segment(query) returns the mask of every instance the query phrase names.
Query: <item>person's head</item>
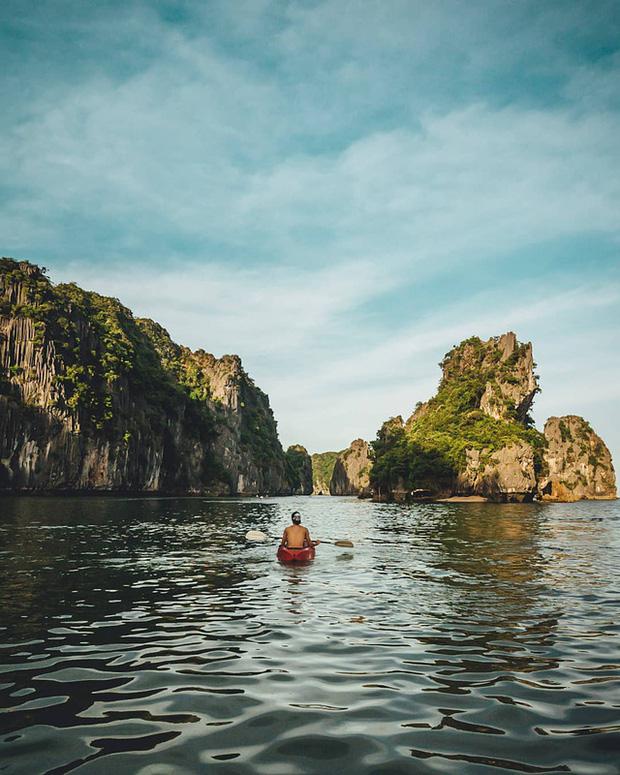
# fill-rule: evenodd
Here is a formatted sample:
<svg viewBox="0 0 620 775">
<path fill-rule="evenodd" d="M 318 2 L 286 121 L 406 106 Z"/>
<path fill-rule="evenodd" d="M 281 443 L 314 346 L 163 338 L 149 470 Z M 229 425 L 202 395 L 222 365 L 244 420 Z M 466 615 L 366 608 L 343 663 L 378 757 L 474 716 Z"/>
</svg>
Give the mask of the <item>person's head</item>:
<svg viewBox="0 0 620 775">
<path fill-rule="evenodd" d="M 292 522 L 298 526 L 301 522 L 301 516 L 299 512 L 298 511 L 294 511 L 291 516 Z"/>
</svg>

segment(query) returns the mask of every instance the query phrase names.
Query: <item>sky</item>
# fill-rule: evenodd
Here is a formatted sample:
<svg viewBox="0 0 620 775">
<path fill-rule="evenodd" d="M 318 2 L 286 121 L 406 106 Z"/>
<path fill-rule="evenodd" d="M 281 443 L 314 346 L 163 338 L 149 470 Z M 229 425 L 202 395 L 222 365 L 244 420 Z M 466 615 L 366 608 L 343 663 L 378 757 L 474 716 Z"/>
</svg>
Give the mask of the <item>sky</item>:
<svg viewBox="0 0 620 775">
<path fill-rule="evenodd" d="M 592 423 L 620 462 L 620 140 L 620 4 L 616 1 L 416 0 L 217 0 L 139 1 L 4 0 L 0 6 L 0 253 L 46 266 L 53 282 L 68 281 L 118 298 L 138 315 L 152 317 L 166 327 L 175 341 L 219 355 L 236 352 L 257 384 L 269 394 L 283 444 L 302 443 L 312 452 L 343 449 L 357 436 L 372 440 L 385 418 L 410 411 L 434 392 L 441 374 L 437 363 L 453 345 L 473 334 L 485 339 L 512 329 L 521 341 L 532 341 L 542 390 L 533 409 L 539 429 L 549 415 L 581 414 Z"/>
</svg>

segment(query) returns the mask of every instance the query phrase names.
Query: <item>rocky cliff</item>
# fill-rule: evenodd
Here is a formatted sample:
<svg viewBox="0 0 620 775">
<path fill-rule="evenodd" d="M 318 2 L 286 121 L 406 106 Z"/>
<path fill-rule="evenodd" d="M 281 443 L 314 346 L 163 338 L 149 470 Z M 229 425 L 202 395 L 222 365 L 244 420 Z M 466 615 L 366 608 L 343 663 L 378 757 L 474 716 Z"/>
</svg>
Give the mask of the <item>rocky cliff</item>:
<svg viewBox="0 0 620 775">
<path fill-rule="evenodd" d="M 420 403 L 406 423 L 392 421 L 380 431 L 374 446 L 376 462 L 371 475 L 372 485 L 381 498 L 406 497 L 407 493 L 417 492 L 429 497 L 448 497 L 455 494 L 480 495 L 497 500 L 530 500 L 536 491 L 536 470 L 542 466 L 543 436 L 532 428 L 528 412 L 538 388 L 530 344 L 520 344 L 512 332 L 485 341 L 472 337 L 451 350 L 440 364 L 443 372 L 437 394 L 425 403 Z"/>
<path fill-rule="evenodd" d="M 335 463 L 337 458 L 341 453 L 336 451 L 328 451 L 321 453 L 316 453 L 311 456 L 313 477 L 313 488 L 312 493 L 315 495 L 330 495 L 330 483 Z"/>
<path fill-rule="evenodd" d="M 236 355 L 217 358 L 201 350 L 195 352 L 175 344 L 164 329 L 153 321 L 137 319 L 117 300 L 84 291 L 73 284 L 54 286 L 37 266 L 4 258 L 0 260 L 0 490 L 48 490 L 77 491 L 102 490 L 221 494 L 290 493 L 286 458 L 277 437 L 276 425 L 267 397 L 249 378 Z"/>
<path fill-rule="evenodd" d="M 498 501 L 521 501 L 533 499 L 536 494 L 547 499 L 571 500 L 582 498 L 615 496 L 615 479 L 608 450 L 581 418 L 573 418 L 561 431 L 559 418 L 551 418 L 542 434 L 534 428 L 529 411 L 539 387 L 530 343 L 519 343 L 514 333 L 509 333 L 485 341 L 472 337 L 452 349 L 441 362 L 442 378 L 436 395 L 425 403 L 420 403 L 405 424 L 399 416 L 383 424 L 373 445 L 375 462 L 371 472 L 371 484 L 379 499 L 403 500 L 418 496 L 434 498 L 458 495 L 477 495 Z"/>
<path fill-rule="evenodd" d="M 541 477 L 538 483 L 538 495 L 541 500 L 550 501 L 573 501 L 585 499 L 612 499 L 617 496 L 614 470 L 610 453 L 603 441 L 583 418 L 572 415 L 561 417 L 552 417 L 547 420 L 544 430 L 547 446 L 544 456 L 546 466 L 545 475 Z"/>
<path fill-rule="evenodd" d="M 466 449 L 466 460 L 464 469 L 458 473 L 454 494 L 467 495 L 481 495 L 494 500 L 516 501 L 531 500 L 536 490 L 536 471 L 534 446 L 526 441 L 518 441 L 490 452 L 488 448 L 478 449 L 474 448 Z"/>
<path fill-rule="evenodd" d="M 370 471 L 372 464 L 370 457 L 370 448 L 368 443 L 362 439 L 356 439 L 346 450 L 339 454 L 335 462 L 329 486 L 330 495 L 356 495 L 364 497 L 370 497 Z"/>
<path fill-rule="evenodd" d="M 288 470 L 288 478 L 292 488 L 292 494 L 297 495 L 308 495 L 312 494 L 313 488 L 313 476 L 312 461 L 305 447 L 298 445 L 291 445 L 286 451 L 286 455 Z"/>
</svg>

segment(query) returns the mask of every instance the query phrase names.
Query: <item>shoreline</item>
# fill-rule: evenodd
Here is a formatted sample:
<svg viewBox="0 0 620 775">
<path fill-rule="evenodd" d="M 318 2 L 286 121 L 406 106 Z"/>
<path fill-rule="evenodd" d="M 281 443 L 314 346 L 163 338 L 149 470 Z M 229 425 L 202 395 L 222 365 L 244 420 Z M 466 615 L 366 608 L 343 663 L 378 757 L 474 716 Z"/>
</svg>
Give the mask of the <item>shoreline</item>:
<svg viewBox="0 0 620 775">
<path fill-rule="evenodd" d="M 488 498 L 483 496 L 475 495 L 469 496 L 453 496 L 446 498 L 439 498 L 434 502 L 445 503 L 483 503 L 493 502 Z"/>
<path fill-rule="evenodd" d="M 136 491 L 131 490 L 0 490 L 0 501 L 4 498 L 75 498 L 87 500 L 92 498 L 155 499 L 203 499 L 225 501 L 240 500 L 257 500 L 279 498 L 315 498 L 319 499 L 346 498 L 369 501 L 373 503 L 389 503 L 412 506 L 422 504 L 450 504 L 487 503 L 495 505 L 556 504 L 563 504 L 587 502 L 606 502 L 618 500 L 618 497 L 600 497 L 566 501 L 543 499 L 533 499 L 525 501 L 496 500 L 479 495 L 461 496 L 453 496 L 445 498 L 423 498 L 406 501 L 394 501 L 375 500 L 371 498 L 361 498 L 355 495 L 329 496 L 310 494 L 271 493 L 267 494 L 236 494 L 222 495 L 209 493 Z"/>
</svg>

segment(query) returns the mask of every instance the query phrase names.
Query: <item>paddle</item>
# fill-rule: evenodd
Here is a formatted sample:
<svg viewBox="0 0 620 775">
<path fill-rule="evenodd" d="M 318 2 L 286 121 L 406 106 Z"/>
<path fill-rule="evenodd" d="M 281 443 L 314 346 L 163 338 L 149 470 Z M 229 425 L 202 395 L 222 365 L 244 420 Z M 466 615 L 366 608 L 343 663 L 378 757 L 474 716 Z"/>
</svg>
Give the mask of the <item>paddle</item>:
<svg viewBox="0 0 620 775">
<path fill-rule="evenodd" d="M 268 535 L 261 531 L 255 530 L 250 530 L 245 534 L 245 538 L 250 541 L 263 542 L 267 540 L 272 540 L 272 537 Z"/>
<path fill-rule="evenodd" d="M 250 530 L 245 534 L 245 538 L 250 541 L 260 542 L 264 542 L 268 540 L 280 540 L 279 537 L 271 536 L 259 530 Z M 351 548 L 355 545 L 349 540 L 344 539 L 335 541 L 321 540 L 322 545 L 324 543 L 342 547 L 347 547 Z"/>
</svg>

